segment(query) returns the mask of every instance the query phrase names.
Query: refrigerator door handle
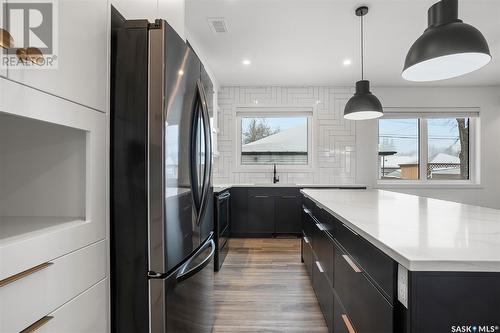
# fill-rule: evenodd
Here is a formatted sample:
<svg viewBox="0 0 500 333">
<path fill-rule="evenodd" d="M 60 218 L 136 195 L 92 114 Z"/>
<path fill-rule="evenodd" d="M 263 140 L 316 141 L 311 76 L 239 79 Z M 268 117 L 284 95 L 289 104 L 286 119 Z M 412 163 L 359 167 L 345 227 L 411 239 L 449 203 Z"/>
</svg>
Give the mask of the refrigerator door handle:
<svg viewBox="0 0 500 333">
<path fill-rule="evenodd" d="M 211 179 L 211 135 L 210 122 L 207 103 L 206 96 L 201 80 L 197 80 L 197 87 L 201 105 L 202 114 L 201 114 L 203 122 L 204 130 L 205 157 L 204 170 L 204 174 L 201 197 L 200 202 L 200 206 L 198 214 L 197 224 L 199 225 L 205 213 L 206 207 L 208 203 L 210 193 L 209 192 L 210 185 Z"/>
<path fill-rule="evenodd" d="M 215 244 L 213 238 L 214 237 L 210 237 L 208 241 L 186 262 L 184 266 L 179 272 L 176 278 L 177 282 L 181 282 L 188 279 L 196 274 L 205 268 L 211 261 L 214 255 L 215 251 Z M 187 268 L 194 259 L 195 259 L 209 247 L 211 247 L 211 250 L 209 254 L 201 263 L 194 267 L 186 271 L 186 266 Z"/>
</svg>

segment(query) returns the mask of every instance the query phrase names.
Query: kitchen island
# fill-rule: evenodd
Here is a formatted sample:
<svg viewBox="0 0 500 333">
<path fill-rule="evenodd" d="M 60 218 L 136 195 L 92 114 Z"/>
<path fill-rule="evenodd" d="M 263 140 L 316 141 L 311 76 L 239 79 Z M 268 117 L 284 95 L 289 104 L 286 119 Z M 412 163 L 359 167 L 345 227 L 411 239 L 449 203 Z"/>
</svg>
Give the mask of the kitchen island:
<svg viewBox="0 0 500 333">
<path fill-rule="evenodd" d="M 500 324 L 500 210 L 486 208 L 380 190 L 342 190 L 302 189 L 303 198 L 302 243 L 302 258 L 306 266 L 331 331 L 350 332 L 458 332 L 469 329 L 473 332 L 497 332 Z"/>
</svg>

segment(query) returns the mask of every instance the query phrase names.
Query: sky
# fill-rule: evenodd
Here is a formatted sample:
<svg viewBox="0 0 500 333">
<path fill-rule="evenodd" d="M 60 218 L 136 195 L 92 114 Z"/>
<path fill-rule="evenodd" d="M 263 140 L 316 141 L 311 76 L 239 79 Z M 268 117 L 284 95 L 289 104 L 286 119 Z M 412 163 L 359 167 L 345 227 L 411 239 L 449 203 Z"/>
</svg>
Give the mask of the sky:
<svg viewBox="0 0 500 333">
<path fill-rule="evenodd" d="M 384 142 L 385 137 L 387 142 L 392 143 L 394 150 L 401 154 L 406 154 L 418 151 L 418 121 L 415 119 L 383 119 L 379 121 L 379 143 Z M 457 142 L 458 132 L 455 119 L 428 119 L 428 132 L 429 146 L 435 151 L 442 151 L 451 146 L 458 150 L 460 146 Z M 387 150 L 384 146 L 381 150 Z"/>
<path fill-rule="evenodd" d="M 302 125 L 307 124 L 307 117 L 280 117 L 282 118 L 274 117 L 266 117 L 265 119 L 267 124 L 273 128 L 280 128 L 281 131 Z M 254 119 L 255 117 L 242 118 L 242 129 L 244 130 L 248 125 L 252 119 Z M 256 118 L 257 119 L 264 119 L 262 118 Z"/>
</svg>

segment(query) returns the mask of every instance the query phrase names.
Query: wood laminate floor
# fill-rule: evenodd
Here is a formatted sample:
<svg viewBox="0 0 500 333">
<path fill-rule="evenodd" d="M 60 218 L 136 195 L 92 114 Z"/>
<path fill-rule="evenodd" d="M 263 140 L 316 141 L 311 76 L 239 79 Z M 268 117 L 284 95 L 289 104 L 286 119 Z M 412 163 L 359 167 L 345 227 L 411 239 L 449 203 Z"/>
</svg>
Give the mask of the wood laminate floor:
<svg viewBox="0 0 500 333">
<path fill-rule="evenodd" d="M 300 239 L 267 239 L 231 239 L 229 253 L 220 272 L 215 274 L 215 292 L 216 314 L 214 332 L 327 332 L 327 328 L 309 279 L 300 258 Z"/>
</svg>

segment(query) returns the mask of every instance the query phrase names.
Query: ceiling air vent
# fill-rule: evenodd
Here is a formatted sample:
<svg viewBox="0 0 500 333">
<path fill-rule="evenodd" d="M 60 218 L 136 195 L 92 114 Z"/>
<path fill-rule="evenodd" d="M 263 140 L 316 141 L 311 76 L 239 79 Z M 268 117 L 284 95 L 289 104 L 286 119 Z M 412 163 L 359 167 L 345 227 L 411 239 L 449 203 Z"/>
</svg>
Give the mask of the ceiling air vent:
<svg viewBox="0 0 500 333">
<path fill-rule="evenodd" d="M 211 29 L 215 34 L 225 33 L 228 32 L 228 27 L 227 23 L 225 19 L 220 17 L 215 17 L 213 18 L 208 18 L 208 22 Z"/>
</svg>

